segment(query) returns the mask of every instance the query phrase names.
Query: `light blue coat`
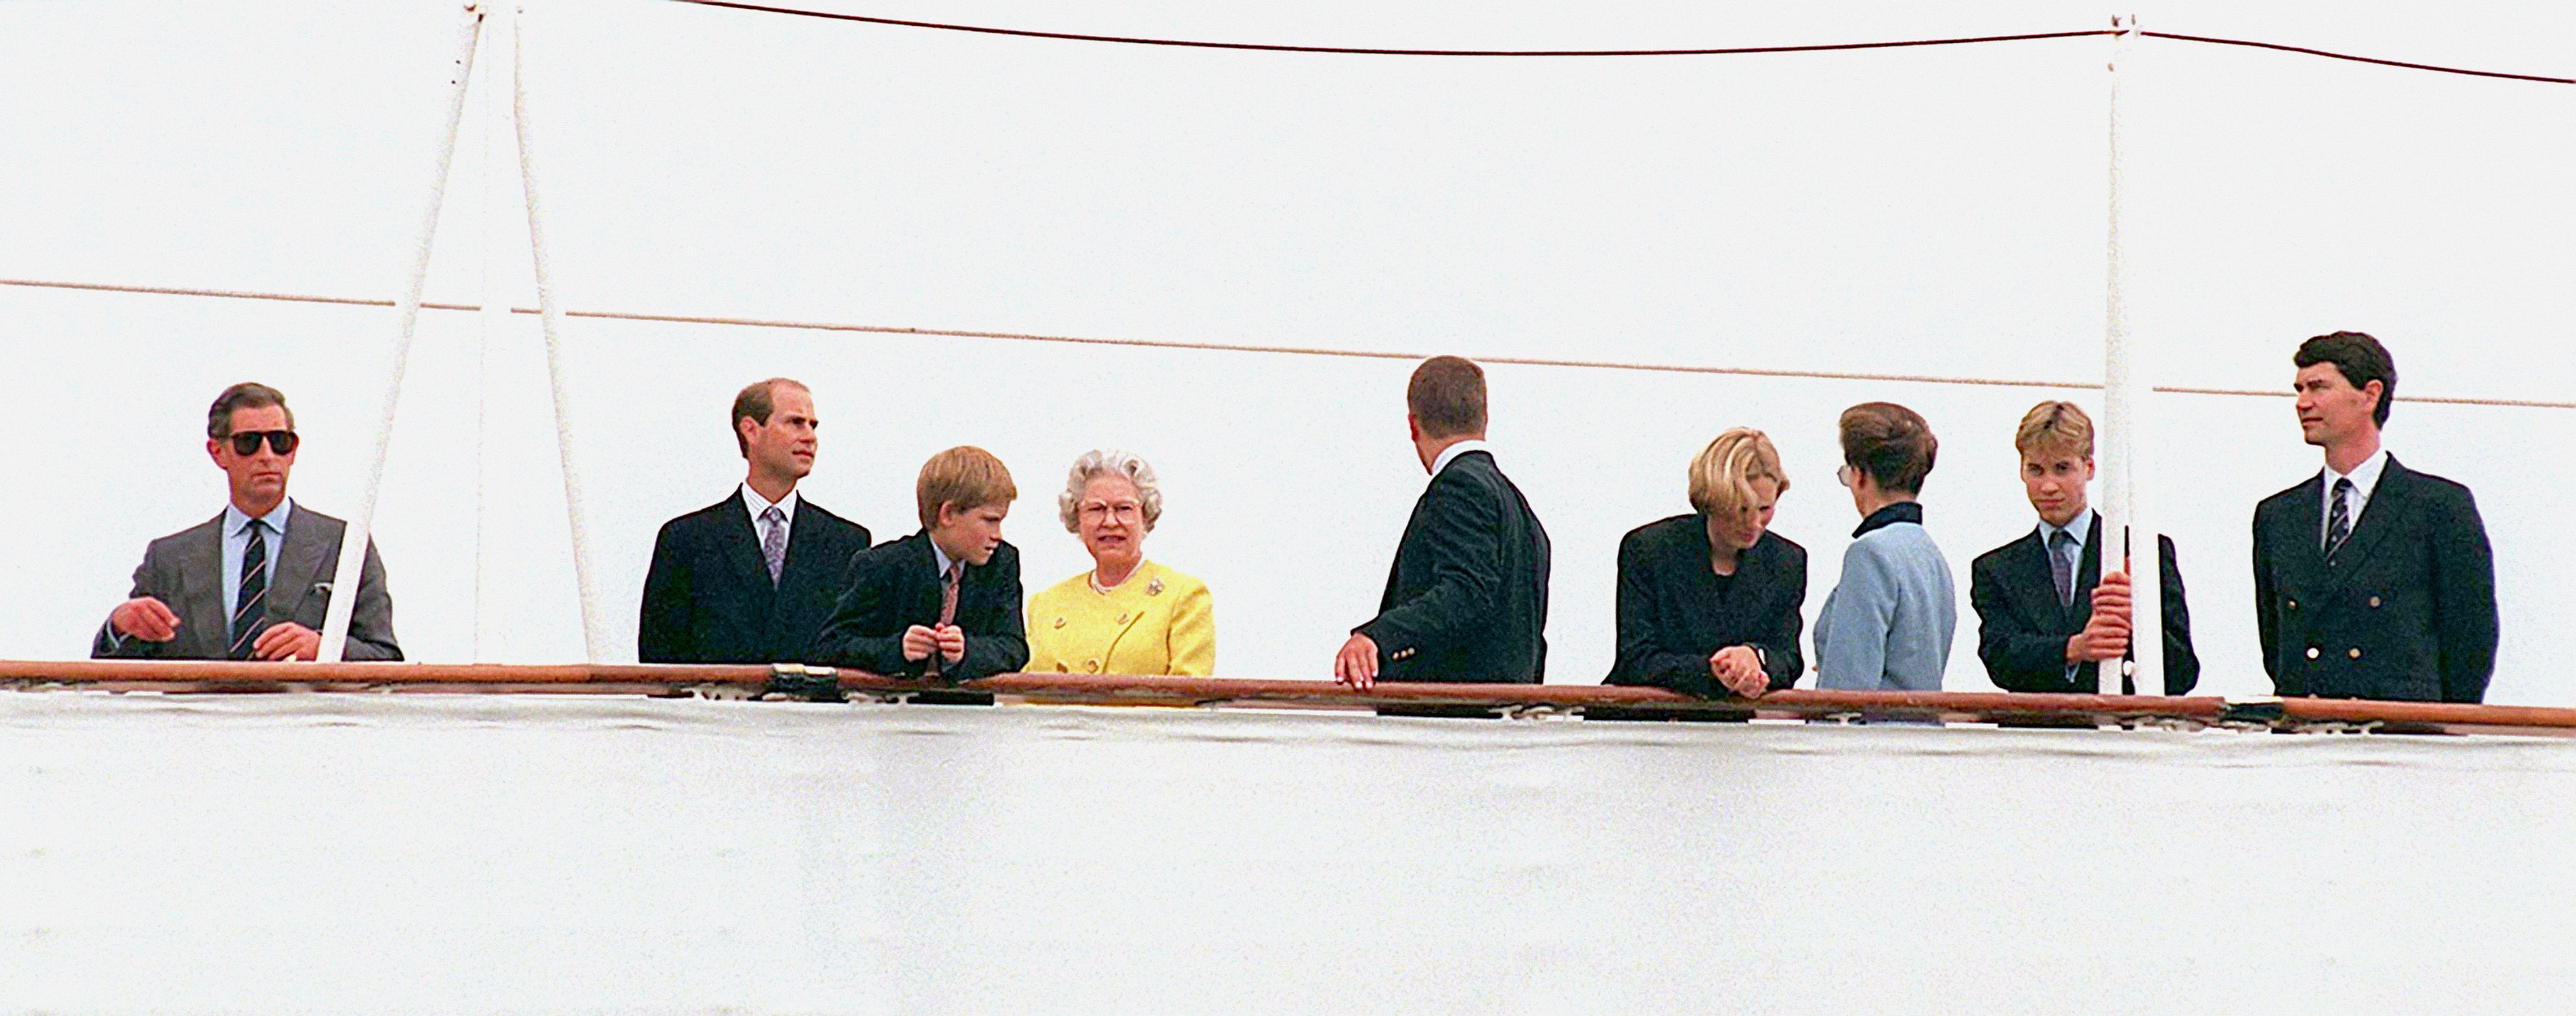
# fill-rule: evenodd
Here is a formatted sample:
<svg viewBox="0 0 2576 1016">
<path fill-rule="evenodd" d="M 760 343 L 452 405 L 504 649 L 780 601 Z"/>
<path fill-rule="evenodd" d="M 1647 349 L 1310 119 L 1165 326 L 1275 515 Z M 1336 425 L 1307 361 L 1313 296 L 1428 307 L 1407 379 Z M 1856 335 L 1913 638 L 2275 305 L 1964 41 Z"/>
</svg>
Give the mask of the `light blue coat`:
<svg viewBox="0 0 2576 1016">
<path fill-rule="evenodd" d="M 1819 675 L 1816 687 L 1829 689 L 1939 691 L 1956 627 L 1956 597 L 1951 572 L 1939 549 L 1919 522 L 1899 521 L 1873 528 L 1855 539 L 1845 552 L 1839 584 L 1828 596 L 1814 625 L 1813 642 Z"/>
</svg>

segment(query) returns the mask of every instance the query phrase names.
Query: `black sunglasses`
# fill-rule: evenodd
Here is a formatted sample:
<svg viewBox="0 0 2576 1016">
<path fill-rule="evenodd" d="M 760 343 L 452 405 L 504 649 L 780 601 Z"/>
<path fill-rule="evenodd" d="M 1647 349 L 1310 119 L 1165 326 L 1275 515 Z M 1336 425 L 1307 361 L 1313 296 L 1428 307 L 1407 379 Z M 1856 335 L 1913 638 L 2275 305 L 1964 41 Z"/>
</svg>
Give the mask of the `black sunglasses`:
<svg viewBox="0 0 2576 1016">
<path fill-rule="evenodd" d="M 264 437 L 271 450 L 280 456 L 294 453 L 300 440 L 295 432 L 288 430 L 232 433 L 229 439 L 236 455 L 246 457 L 256 454 Z"/>
</svg>

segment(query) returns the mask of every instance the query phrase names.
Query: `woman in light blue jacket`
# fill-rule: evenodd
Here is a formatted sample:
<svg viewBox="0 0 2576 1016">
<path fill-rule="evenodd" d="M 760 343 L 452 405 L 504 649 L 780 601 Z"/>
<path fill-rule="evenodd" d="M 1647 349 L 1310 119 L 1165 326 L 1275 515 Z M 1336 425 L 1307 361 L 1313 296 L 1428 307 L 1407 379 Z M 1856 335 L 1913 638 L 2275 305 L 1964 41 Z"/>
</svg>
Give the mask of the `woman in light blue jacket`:
<svg viewBox="0 0 2576 1016">
<path fill-rule="evenodd" d="M 1815 622 L 1813 637 L 1819 689 L 1939 691 L 1956 625 L 1956 600 L 1950 567 L 1922 525 L 1923 511 L 1916 497 L 1935 460 L 1937 442 L 1921 415 L 1894 403 L 1874 402 L 1850 407 L 1840 417 L 1840 438 L 1845 461 L 1838 474 L 1863 519 L 1843 557 L 1839 584 L 1828 596 Z"/>
</svg>

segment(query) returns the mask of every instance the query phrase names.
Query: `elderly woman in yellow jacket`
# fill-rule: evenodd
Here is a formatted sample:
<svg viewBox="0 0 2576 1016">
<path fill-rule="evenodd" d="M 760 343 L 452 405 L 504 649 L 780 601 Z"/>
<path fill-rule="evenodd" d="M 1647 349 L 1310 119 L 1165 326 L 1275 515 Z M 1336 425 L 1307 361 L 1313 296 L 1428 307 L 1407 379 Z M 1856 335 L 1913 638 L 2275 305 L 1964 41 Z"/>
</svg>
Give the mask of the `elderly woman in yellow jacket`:
<svg viewBox="0 0 2576 1016">
<path fill-rule="evenodd" d="M 1200 580 L 1144 558 L 1141 545 L 1160 517 L 1163 499 L 1151 467 L 1130 453 L 1097 449 L 1078 458 L 1059 499 L 1061 521 L 1080 539 L 1096 564 L 1092 570 L 1078 574 L 1032 596 L 1027 607 L 1028 672 L 1209 675 L 1214 667 L 1215 639 L 1210 592 Z"/>
</svg>

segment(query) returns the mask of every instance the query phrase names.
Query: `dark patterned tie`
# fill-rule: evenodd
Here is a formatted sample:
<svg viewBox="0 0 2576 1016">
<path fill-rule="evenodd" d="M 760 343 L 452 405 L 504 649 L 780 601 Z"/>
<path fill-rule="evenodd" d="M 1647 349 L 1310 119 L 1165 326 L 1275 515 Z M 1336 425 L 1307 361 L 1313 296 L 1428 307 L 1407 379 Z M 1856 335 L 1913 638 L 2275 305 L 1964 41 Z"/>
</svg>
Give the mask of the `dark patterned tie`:
<svg viewBox="0 0 2576 1016">
<path fill-rule="evenodd" d="M 951 564 L 943 575 L 942 592 L 942 603 L 936 627 L 943 628 L 953 624 L 958 605 L 962 561 Z M 945 654 L 935 646 L 925 669 L 927 676 L 936 677 L 940 675 Z"/>
<path fill-rule="evenodd" d="M 773 588 L 778 584 L 783 570 L 784 557 L 787 547 L 787 531 L 786 518 L 779 507 L 772 505 L 764 510 L 761 516 L 762 527 L 761 550 Z"/>
<path fill-rule="evenodd" d="M 2074 591 L 2074 550 L 2075 542 L 2067 532 L 2061 529 L 2053 532 L 2049 541 L 2051 570 L 2059 602 L 2062 608 L 2071 605 Z"/>
<path fill-rule="evenodd" d="M 243 553 L 235 609 L 230 625 L 229 659 L 246 660 L 251 658 L 253 644 L 263 627 L 264 594 L 267 586 L 265 525 L 262 520 L 255 519 L 246 525 L 248 539 Z"/>
<path fill-rule="evenodd" d="M 2337 554 L 2350 535 L 2349 498 L 2355 487 L 2348 478 L 2340 478 L 2335 483 L 2330 501 L 2326 534 L 2325 555 L 2329 563 L 2333 562 Z"/>
</svg>

